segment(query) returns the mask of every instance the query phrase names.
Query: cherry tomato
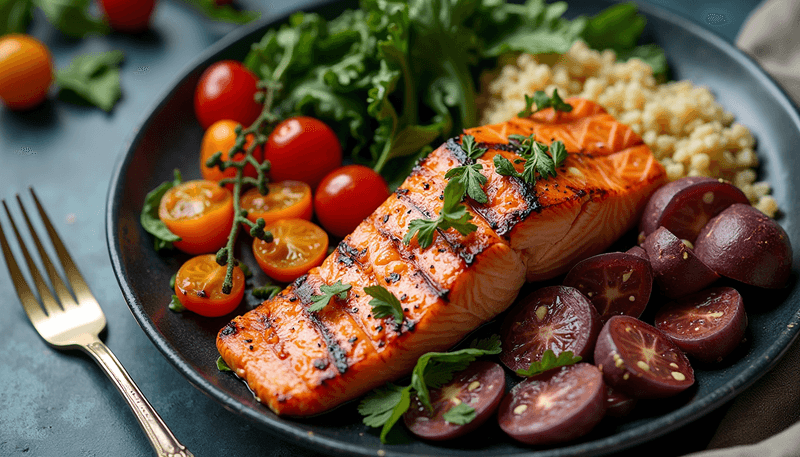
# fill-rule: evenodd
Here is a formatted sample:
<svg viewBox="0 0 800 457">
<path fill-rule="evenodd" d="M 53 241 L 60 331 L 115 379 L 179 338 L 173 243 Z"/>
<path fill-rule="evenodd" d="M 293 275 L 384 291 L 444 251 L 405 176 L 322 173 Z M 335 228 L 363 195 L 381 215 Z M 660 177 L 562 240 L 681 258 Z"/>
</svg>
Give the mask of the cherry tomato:
<svg viewBox="0 0 800 457">
<path fill-rule="evenodd" d="M 176 275 L 174 291 L 182 305 L 191 311 L 206 317 L 216 317 L 231 313 L 243 299 L 245 284 L 245 277 L 240 267 L 235 266 L 233 270 L 232 287 L 230 294 L 223 293 L 222 289 L 227 267 L 221 266 L 216 262 L 214 254 L 206 254 L 191 258 L 182 265 Z"/>
<path fill-rule="evenodd" d="M 324 176 L 342 164 L 342 152 L 340 143 L 332 129 L 322 122 L 310 117 L 301 116 L 287 119 L 277 125 L 269 137 L 265 150 L 265 157 L 271 162 L 270 175 L 273 181 L 295 180 L 307 182 L 314 190 Z"/>
<path fill-rule="evenodd" d="M 215 182 L 203 180 L 185 182 L 168 190 L 162 198 L 159 207 L 159 217 L 170 231 L 183 239 L 174 243 L 175 247 L 189 254 L 198 254 L 214 252 L 226 244 L 228 236 L 232 228 L 234 211 L 232 194 L 228 189 L 221 187 Z"/>
<path fill-rule="evenodd" d="M 209 128 L 214 122 L 225 119 L 233 120 L 248 128 L 256 119 L 263 107 L 253 99 L 258 90 L 257 86 L 258 78 L 240 62 L 231 60 L 224 60 L 213 64 L 202 73 L 195 91 L 194 100 L 194 107 L 196 116 L 203 129 Z"/>
<path fill-rule="evenodd" d="M 256 238 L 253 244 L 253 252 L 260 267 L 269 277 L 282 282 L 290 282 L 322 263 L 327 253 L 328 245 L 328 236 L 320 227 L 313 223 L 302 219 L 282 219 L 266 226 L 264 230 L 272 232 L 273 241 L 269 243 Z"/>
<path fill-rule="evenodd" d="M 207 180 L 217 182 L 224 178 L 233 178 L 236 174 L 236 169 L 232 167 L 222 171 L 217 167 L 208 167 L 204 164 L 212 155 L 219 151 L 222 152 L 222 160 L 229 160 L 228 152 L 234 146 L 236 138 L 235 127 L 241 124 L 231 120 L 221 120 L 214 123 L 206 130 L 201 143 L 200 166 L 202 177 Z M 249 164 L 244 168 L 244 176 L 257 177 L 257 171 L 253 165 Z M 258 146 L 253 153 L 253 157 L 259 162 L 263 162 L 263 147 Z M 249 148 L 252 143 L 252 135 L 248 135 L 244 148 Z M 238 159 L 243 157 L 243 153 L 239 153 L 234 157 Z M 232 190 L 232 184 L 227 187 Z"/>
<path fill-rule="evenodd" d="M 240 207 L 248 212 L 248 219 L 254 222 L 259 218 L 263 218 L 266 224 L 270 224 L 278 220 L 296 218 L 310 220 L 312 215 L 312 203 L 311 190 L 307 183 L 297 181 L 284 181 L 277 183 L 268 183 L 269 194 L 262 196 L 255 187 L 244 193 L 240 199 Z"/>
<path fill-rule="evenodd" d="M 314 200 L 314 209 L 319 220 L 324 228 L 337 237 L 344 237 L 350 233 L 389 197 L 390 193 L 386 183 L 382 177 L 370 168 L 360 165 L 348 165 L 335 170 L 324 178 L 317 189 Z"/>
<path fill-rule="evenodd" d="M 108 21 L 112 28 L 121 32 L 132 33 L 142 32 L 149 27 L 149 22 L 155 7 L 155 0 L 100 0 L 100 5 Z"/>
<path fill-rule="evenodd" d="M 51 54 L 45 45 L 31 36 L 20 34 L 11 34 L 0 37 L 0 100 L 12 110 L 24 110 L 32 108 L 44 101 L 53 79 L 53 66 Z"/>
</svg>

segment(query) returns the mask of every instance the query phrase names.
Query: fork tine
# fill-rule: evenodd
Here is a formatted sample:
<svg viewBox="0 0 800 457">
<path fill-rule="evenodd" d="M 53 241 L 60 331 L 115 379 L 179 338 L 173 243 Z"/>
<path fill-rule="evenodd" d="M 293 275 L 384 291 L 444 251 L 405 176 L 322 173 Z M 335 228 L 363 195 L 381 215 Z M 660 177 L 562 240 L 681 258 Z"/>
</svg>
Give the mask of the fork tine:
<svg viewBox="0 0 800 457">
<path fill-rule="evenodd" d="M 77 306 L 75 300 L 58 273 L 44 248 L 21 200 L 18 194 L 16 198 L 24 218 L 48 275 L 61 305 L 65 310 L 71 307 Z"/>
<path fill-rule="evenodd" d="M 3 233 L 3 249 L 6 260 L 8 266 L 19 297 L 27 314 L 34 324 L 43 318 L 46 318 L 38 302 L 32 293 L 18 266 L 15 261 Z M 60 308 L 44 282 L 36 266 L 33 262 L 24 244 L 19 232 L 6 204 L 5 199 L 1 201 L 29 268 L 40 297 L 46 309 L 49 314 L 59 312 Z"/>
<path fill-rule="evenodd" d="M 77 301 L 81 305 L 92 303 L 99 308 L 99 305 L 94 297 L 80 272 L 74 263 L 71 257 L 52 224 L 32 187 L 28 187 L 50 238 L 52 242 L 65 273 Z"/>
</svg>

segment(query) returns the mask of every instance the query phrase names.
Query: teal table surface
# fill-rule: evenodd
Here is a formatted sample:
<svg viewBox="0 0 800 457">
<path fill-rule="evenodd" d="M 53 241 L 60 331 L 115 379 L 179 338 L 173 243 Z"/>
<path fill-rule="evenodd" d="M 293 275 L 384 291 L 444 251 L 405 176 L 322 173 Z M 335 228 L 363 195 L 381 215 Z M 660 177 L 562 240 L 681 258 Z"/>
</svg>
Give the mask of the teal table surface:
<svg viewBox="0 0 800 457">
<path fill-rule="evenodd" d="M 122 68 L 123 97 L 111 113 L 66 103 L 53 97 L 41 107 L 26 113 L 14 113 L 0 106 L 0 195 L 18 216 L 14 195 L 20 193 L 28 202 L 27 187 L 33 185 L 106 314 L 109 323 L 105 341 L 176 436 L 197 456 L 307 456 L 316 454 L 256 426 L 225 409 L 191 385 L 156 349 L 132 316 L 122 296 L 109 259 L 105 233 L 106 198 L 113 169 L 135 129 L 166 89 L 203 50 L 236 28 L 232 25 L 211 21 L 177 0 L 160 0 L 148 32 L 139 36 L 116 34 L 79 40 L 65 38 L 40 16 L 35 17 L 29 32 L 44 42 L 53 52 L 56 67 L 66 66 L 75 55 L 121 48 L 127 56 Z M 27 320 L 5 270 L 0 273 L 0 450 L 1 456 L 152 456 L 152 450 L 129 408 L 99 368 L 80 352 L 60 352 L 47 347 Z M 647 0 L 651 3 L 687 18 L 733 42 L 743 22 L 759 2 L 755 0 L 705 1 L 673 0 Z M 641 455 L 668 443 L 673 455 L 704 449 L 724 412 L 724 406 L 695 423 L 624 455 Z M 306 1 L 272 0 L 239 2 L 242 8 L 262 11 L 264 17 L 279 17 L 310 2 Z M 0 220 L 7 227 L 4 214 Z"/>
</svg>

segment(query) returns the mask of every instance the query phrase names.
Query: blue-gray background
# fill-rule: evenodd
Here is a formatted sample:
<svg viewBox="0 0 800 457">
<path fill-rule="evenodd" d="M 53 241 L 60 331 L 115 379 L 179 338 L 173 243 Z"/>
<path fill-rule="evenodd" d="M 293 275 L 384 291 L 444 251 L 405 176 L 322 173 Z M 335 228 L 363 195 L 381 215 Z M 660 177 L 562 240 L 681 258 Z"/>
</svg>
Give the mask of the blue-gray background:
<svg viewBox="0 0 800 457">
<path fill-rule="evenodd" d="M 105 202 L 112 170 L 136 128 L 164 91 L 203 50 L 234 29 L 232 25 L 210 21 L 178 0 L 159 0 L 148 34 L 137 36 L 119 34 L 76 40 L 66 38 L 50 26 L 42 16 L 36 16 L 29 31 L 51 48 L 57 69 L 65 66 L 78 54 L 120 49 L 127 55 L 122 70 L 123 98 L 109 115 L 98 109 L 72 105 L 53 98 L 30 113 L 14 113 L 0 106 L 0 198 L 6 199 L 17 216 L 13 196 L 19 192 L 27 202 L 27 186 L 33 185 L 108 317 L 108 332 L 105 340 L 176 436 L 197 456 L 298 456 L 314 454 L 260 429 L 218 405 L 195 388 L 167 362 L 136 323 L 125 304 L 111 267 L 105 240 Z M 53 351 L 41 340 L 27 320 L 6 273 L 0 274 L 0 456 L 152 456 L 153 452 L 124 401 L 97 366 L 81 353 Z M 733 42 L 748 14 L 758 5 L 759 0 L 700 1 L 678 0 L 647 0 L 699 24 Z M 725 408 L 694 424 L 658 440 L 649 452 L 668 449 L 671 456 L 705 448 Z M 240 0 L 238 6 L 262 12 L 264 17 L 278 17 L 313 2 Z M 625 454 L 638 455 L 644 450 L 636 449 Z M 0 219 L 8 227 L 4 215 Z"/>
</svg>

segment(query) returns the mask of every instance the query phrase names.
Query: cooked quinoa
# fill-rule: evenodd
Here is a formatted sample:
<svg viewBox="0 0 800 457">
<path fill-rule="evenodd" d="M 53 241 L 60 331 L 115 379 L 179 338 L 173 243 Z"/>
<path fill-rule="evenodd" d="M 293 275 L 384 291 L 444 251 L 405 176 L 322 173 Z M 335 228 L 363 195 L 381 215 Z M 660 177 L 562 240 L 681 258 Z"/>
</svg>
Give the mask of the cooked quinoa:
<svg viewBox="0 0 800 457">
<path fill-rule="evenodd" d="M 726 179 L 741 189 L 754 206 L 772 218 L 779 209 L 767 182 L 756 182 L 757 155 L 754 151 L 755 141 L 749 129 L 734 121 L 734 116 L 719 105 L 707 87 L 694 86 L 689 80 L 658 84 L 649 65 L 636 58 L 617 63 L 614 51 L 594 51 L 581 41 L 575 43 L 567 53 L 560 56 L 537 56 L 522 54 L 501 68 L 498 73 L 484 76 L 482 87 L 483 124 L 499 123 L 512 118 L 525 108 L 524 95 L 543 89 L 549 96 L 556 87 L 561 97 L 576 96 L 595 101 L 641 136 L 665 168 L 670 181 L 687 176 L 708 176 Z"/>
</svg>

